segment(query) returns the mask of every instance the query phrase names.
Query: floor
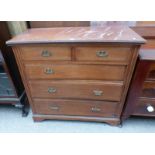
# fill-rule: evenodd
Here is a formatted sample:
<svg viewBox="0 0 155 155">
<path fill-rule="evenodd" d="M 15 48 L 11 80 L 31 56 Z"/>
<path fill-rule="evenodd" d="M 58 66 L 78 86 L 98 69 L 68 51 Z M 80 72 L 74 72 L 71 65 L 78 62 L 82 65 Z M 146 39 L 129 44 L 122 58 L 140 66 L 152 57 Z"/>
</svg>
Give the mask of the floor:
<svg viewBox="0 0 155 155">
<path fill-rule="evenodd" d="M 127 120 L 124 122 L 122 127 L 113 127 L 107 124 L 103 123 L 88 122 L 70 121 L 44 121 L 40 123 L 34 123 L 32 119 L 32 115 L 31 111 L 27 117 L 22 117 L 21 114 L 21 110 L 12 106 L 2 106 L 1 104 L 0 109 L 0 131 L 1 133 L 8 132 L 19 133 L 17 132 L 24 133 L 35 133 L 33 132 L 42 133 L 69 133 L 103 133 L 107 132 L 118 133 L 150 133 L 155 132 L 155 119 L 151 118 L 149 119 L 145 118 L 131 118 Z"/>
</svg>

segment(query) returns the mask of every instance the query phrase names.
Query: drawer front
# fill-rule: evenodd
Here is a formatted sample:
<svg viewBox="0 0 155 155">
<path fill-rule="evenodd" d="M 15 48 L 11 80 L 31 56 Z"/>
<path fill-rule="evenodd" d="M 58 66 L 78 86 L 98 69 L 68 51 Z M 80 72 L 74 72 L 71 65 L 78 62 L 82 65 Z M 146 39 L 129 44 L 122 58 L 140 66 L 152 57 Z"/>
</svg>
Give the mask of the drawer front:
<svg viewBox="0 0 155 155">
<path fill-rule="evenodd" d="M 97 80 L 123 80 L 124 78 L 126 67 L 124 66 L 116 66 L 108 65 L 81 65 L 63 64 L 61 65 L 57 64 L 53 64 L 53 65 L 45 63 L 44 64 L 40 64 L 34 63 L 36 64 L 25 64 L 26 73 L 29 79 L 76 79 Z"/>
<path fill-rule="evenodd" d="M 36 111 L 37 114 L 52 115 L 52 114 L 59 115 L 71 115 L 88 116 L 107 117 L 117 117 L 118 115 L 117 109 L 118 105 L 118 103 L 116 102 L 112 102 L 94 101 L 90 101 L 72 100 L 51 100 L 35 99 L 34 102 L 34 104 Z"/>
<path fill-rule="evenodd" d="M 86 99 L 103 100 L 120 101 L 121 97 L 122 90 L 123 88 L 123 84 L 121 83 L 112 83 L 102 82 L 78 81 L 66 81 L 62 80 L 60 81 L 29 81 L 29 85 L 32 97 L 37 98 L 64 98 L 69 99 L 67 98 L 73 99 L 71 98 L 78 99 Z"/>
<path fill-rule="evenodd" d="M 21 54 L 22 59 L 25 60 L 71 60 L 71 48 L 69 47 L 54 47 L 46 45 L 41 45 L 43 46 L 24 46 L 20 48 Z"/>
<path fill-rule="evenodd" d="M 128 47 L 78 47 L 75 49 L 76 53 L 76 59 L 80 61 L 87 61 L 85 60 L 92 61 L 112 61 L 127 62 L 129 61 L 131 53 L 131 49 Z"/>
<path fill-rule="evenodd" d="M 155 116 L 155 100 L 147 99 L 139 99 L 139 100 L 136 106 L 134 111 L 134 115 L 138 115 L 151 116 Z"/>
<path fill-rule="evenodd" d="M 155 80 L 155 62 L 154 64 L 152 63 L 151 63 L 148 74 L 147 75 L 146 79 L 149 80 Z"/>
<path fill-rule="evenodd" d="M 149 81 L 145 81 L 142 89 L 141 96 L 141 97 L 154 98 L 155 98 L 155 82 Z"/>
</svg>

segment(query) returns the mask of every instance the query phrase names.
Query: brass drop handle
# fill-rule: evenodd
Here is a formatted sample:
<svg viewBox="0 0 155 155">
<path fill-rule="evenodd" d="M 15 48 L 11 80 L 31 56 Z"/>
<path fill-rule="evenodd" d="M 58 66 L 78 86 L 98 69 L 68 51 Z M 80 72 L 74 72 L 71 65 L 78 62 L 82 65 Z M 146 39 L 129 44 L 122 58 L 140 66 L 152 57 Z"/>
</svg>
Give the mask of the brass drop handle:
<svg viewBox="0 0 155 155">
<path fill-rule="evenodd" d="M 46 50 L 43 50 L 41 55 L 44 57 L 48 57 L 52 56 L 52 53 Z"/>
<path fill-rule="evenodd" d="M 101 110 L 101 109 L 96 107 L 92 107 L 91 110 L 93 112 L 100 112 Z"/>
<path fill-rule="evenodd" d="M 53 69 L 49 68 L 46 68 L 44 72 L 47 74 L 53 74 L 54 73 Z"/>
<path fill-rule="evenodd" d="M 56 91 L 56 89 L 51 87 L 48 88 L 48 93 L 55 93 Z"/>
<path fill-rule="evenodd" d="M 97 96 L 101 96 L 103 93 L 103 91 L 97 90 L 93 90 L 94 95 Z"/>
<path fill-rule="evenodd" d="M 102 51 L 97 51 L 96 54 L 98 57 L 107 57 L 108 56 L 108 52 L 104 51 L 100 50 Z"/>
<path fill-rule="evenodd" d="M 59 106 L 51 105 L 50 104 L 50 109 L 53 110 L 59 111 L 57 110 L 59 110 Z"/>
</svg>

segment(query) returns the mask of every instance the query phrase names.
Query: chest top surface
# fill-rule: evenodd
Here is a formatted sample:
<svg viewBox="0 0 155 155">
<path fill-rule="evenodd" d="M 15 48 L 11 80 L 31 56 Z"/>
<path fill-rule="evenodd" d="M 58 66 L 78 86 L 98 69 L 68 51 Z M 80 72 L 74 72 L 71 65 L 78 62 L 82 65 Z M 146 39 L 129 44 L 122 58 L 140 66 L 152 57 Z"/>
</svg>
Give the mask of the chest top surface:
<svg viewBox="0 0 155 155">
<path fill-rule="evenodd" d="M 41 28 L 29 29 L 21 34 L 20 34 L 16 36 L 12 39 L 8 41 L 7 42 L 8 45 L 25 44 L 42 43 L 90 43 L 94 42 L 101 43 L 125 43 L 140 44 L 145 43 L 145 40 L 132 30 L 126 26 L 104 26 L 102 27 L 71 27 L 51 28 Z"/>
</svg>

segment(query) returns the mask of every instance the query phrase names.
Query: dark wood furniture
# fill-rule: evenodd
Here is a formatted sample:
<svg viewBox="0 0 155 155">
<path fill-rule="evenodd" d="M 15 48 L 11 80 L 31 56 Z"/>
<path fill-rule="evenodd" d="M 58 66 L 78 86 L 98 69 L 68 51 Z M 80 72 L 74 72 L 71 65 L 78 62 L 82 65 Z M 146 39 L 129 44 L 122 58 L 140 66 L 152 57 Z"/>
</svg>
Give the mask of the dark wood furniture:
<svg viewBox="0 0 155 155">
<path fill-rule="evenodd" d="M 28 113 L 28 102 L 20 76 L 16 62 L 11 48 L 6 46 L 5 41 L 11 38 L 6 22 L 0 22 L 0 104 L 11 104 L 15 106 L 16 107 L 22 108 L 22 112 L 23 116 L 26 116 Z"/>
<path fill-rule="evenodd" d="M 149 49 L 142 49 L 139 54 L 139 59 L 138 59 L 136 67 L 134 76 L 132 80 L 132 83 L 130 87 L 127 99 L 126 104 L 125 110 L 123 114 L 123 119 L 125 119 L 132 115 L 141 116 L 155 116 L 155 50 Z"/>
<path fill-rule="evenodd" d="M 140 46 L 140 45 L 146 41 L 129 28 L 125 26 L 106 26 L 104 27 L 98 27 L 94 28 L 88 27 L 49 28 L 35 29 L 30 29 L 22 34 L 15 37 L 7 42 L 7 44 L 12 46 L 19 68 L 33 112 L 33 119 L 36 121 L 41 121 L 45 119 L 81 120 L 88 121 L 106 122 L 113 125 L 116 125 L 120 123 L 120 117 L 130 82 Z"/>
<path fill-rule="evenodd" d="M 132 27 L 132 29 L 138 33 L 140 35 L 147 40 L 147 43 L 142 46 L 139 54 L 139 58 L 136 65 L 133 78 L 132 77 L 132 82 L 127 96 L 126 105 L 124 108 L 123 114 L 122 115 L 122 119 L 126 119 L 132 115 L 141 116 L 155 116 L 154 107 L 155 109 L 155 104 L 154 100 L 155 98 L 154 87 L 155 89 L 154 80 L 155 76 L 154 72 L 155 72 L 154 68 L 155 64 L 155 22 L 153 21 L 151 22 L 141 22 Z"/>
</svg>

